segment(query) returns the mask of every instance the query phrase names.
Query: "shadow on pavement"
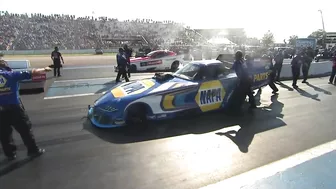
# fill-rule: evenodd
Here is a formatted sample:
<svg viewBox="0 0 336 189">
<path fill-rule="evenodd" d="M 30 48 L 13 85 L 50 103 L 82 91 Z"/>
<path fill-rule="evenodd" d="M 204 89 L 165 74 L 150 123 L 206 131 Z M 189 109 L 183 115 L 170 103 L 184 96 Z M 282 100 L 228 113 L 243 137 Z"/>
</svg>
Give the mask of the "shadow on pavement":
<svg viewBox="0 0 336 189">
<path fill-rule="evenodd" d="M 308 84 L 306 85 L 314 89 L 315 91 L 322 92 L 325 94 L 329 95 L 333 95 L 332 94 L 331 92 L 321 88 L 315 86 L 309 83 L 305 83 Z"/>
<path fill-rule="evenodd" d="M 246 153 L 248 152 L 248 149 L 254 138 L 255 134 L 263 132 L 280 127 L 287 125 L 280 119 L 284 117 L 283 116 L 282 112 L 284 104 L 277 100 L 278 95 L 273 95 L 271 98 L 272 103 L 267 107 L 255 110 L 254 114 L 263 114 L 263 116 L 267 116 L 264 121 L 259 121 L 252 117 L 252 119 L 248 119 L 244 120 L 239 124 L 240 128 L 238 131 L 232 130 L 224 133 L 220 132 L 216 133 L 216 134 L 221 136 L 225 136 L 232 140 L 238 147 L 241 152 Z"/>
<path fill-rule="evenodd" d="M 26 90 L 21 90 L 19 91 L 20 95 L 33 95 L 45 93 L 40 89 L 24 89 Z"/>
<path fill-rule="evenodd" d="M 316 94 L 314 95 L 309 93 L 306 91 L 302 89 L 298 88 L 296 89 L 300 94 L 301 95 L 305 97 L 310 98 L 317 101 L 322 101 L 317 97 L 320 95 Z"/>
<path fill-rule="evenodd" d="M 270 107 L 264 108 L 259 108 L 253 111 L 255 113 L 246 113 L 241 117 L 235 117 L 229 116 L 221 112 L 217 112 L 206 114 L 199 116 L 188 117 L 172 120 L 161 122 L 154 122 L 149 126 L 143 130 L 139 131 L 134 131 L 130 130 L 125 127 L 110 129 L 99 129 L 94 127 L 87 121 L 83 124 L 83 128 L 105 141 L 118 144 L 131 143 L 153 140 L 184 135 L 191 134 L 202 134 L 217 131 L 224 128 L 239 125 L 243 128 L 248 127 L 252 123 L 253 131 L 258 130 L 267 130 L 270 128 L 274 128 L 286 125 L 283 121 L 279 119 L 283 116 L 281 113 L 283 106 L 281 102 L 274 101 Z M 272 107 L 273 111 L 267 110 Z M 260 125 L 255 129 L 256 125 Z"/>
<path fill-rule="evenodd" d="M 14 160 L 10 162 L 7 161 L 7 159 L 2 160 L 0 163 L 0 178 L 5 175 L 8 174 L 13 171 L 20 168 L 37 158 L 39 157 L 28 157 L 23 159 L 18 160 Z"/>
<path fill-rule="evenodd" d="M 293 91 L 295 90 L 291 87 L 281 82 L 275 82 L 275 84 L 277 84 L 282 88 L 284 88 L 288 90 L 289 91 Z"/>
<path fill-rule="evenodd" d="M 95 92 L 95 94 L 99 94 L 111 89 L 113 87 L 117 85 L 122 83 L 123 82 L 117 83 L 115 81 L 111 81 L 103 84 L 103 88 L 100 89 Z"/>
</svg>

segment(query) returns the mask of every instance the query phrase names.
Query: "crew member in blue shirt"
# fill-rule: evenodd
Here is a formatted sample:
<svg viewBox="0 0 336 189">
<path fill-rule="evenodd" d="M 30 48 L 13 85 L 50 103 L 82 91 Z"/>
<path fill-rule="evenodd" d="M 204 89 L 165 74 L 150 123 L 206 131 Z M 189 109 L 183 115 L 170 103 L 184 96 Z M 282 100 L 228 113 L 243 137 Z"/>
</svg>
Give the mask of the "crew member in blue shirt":
<svg viewBox="0 0 336 189">
<path fill-rule="evenodd" d="M 235 61 L 232 68 L 234 69 L 236 73 L 239 80 L 239 84 L 238 86 L 239 90 L 242 94 L 244 100 L 246 97 L 246 95 L 249 96 L 250 109 L 252 109 L 256 108 L 256 105 L 252 90 L 252 80 L 248 72 L 248 69 L 246 64 L 243 59 L 243 54 L 241 51 L 237 51 L 235 54 Z"/>
<path fill-rule="evenodd" d="M 9 161 L 16 159 L 16 147 L 13 140 L 12 133 L 12 125 L 20 135 L 28 151 L 28 156 L 33 157 L 43 154 L 45 150 L 38 147 L 35 141 L 32 131 L 32 125 L 26 112 L 20 99 L 19 92 L 19 82 L 23 80 L 31 79 L 32 76 L 41 74 L 52 70 L 48 67 L 39 69 L 34 69 L 31 71 L 12 71 L 4 60 L 0 60 L 0 123 L 0 141 L 3 148 L 4 153 L 7 157 Z"/>
</svg>

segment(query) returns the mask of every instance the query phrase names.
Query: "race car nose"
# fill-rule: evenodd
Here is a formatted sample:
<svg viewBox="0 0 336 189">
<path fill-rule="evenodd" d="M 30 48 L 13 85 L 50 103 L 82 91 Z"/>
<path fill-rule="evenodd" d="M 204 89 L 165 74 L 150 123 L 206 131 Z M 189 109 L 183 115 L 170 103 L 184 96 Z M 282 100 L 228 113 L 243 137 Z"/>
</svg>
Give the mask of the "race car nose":
<svg viewBox="0 0 336 189">
<path fill-rule="evenodd" d="M 106 93 L 95 101 L 94 106 L 100 106 L 100 105 L 108 103 L 108 102 L 113 100 L 114 99 L 115 99 L 111 92 L 109 91 L 106 92 Z"/>
</svg>

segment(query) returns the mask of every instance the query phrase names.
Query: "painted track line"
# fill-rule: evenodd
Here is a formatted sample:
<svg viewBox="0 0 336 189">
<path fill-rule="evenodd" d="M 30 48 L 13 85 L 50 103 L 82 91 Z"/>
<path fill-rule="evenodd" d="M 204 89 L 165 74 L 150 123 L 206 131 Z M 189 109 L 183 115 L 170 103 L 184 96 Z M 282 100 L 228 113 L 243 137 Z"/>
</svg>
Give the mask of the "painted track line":
<svg viewBox="0 0 336 189">
<path fill-rule="evenodd" d="M 82 79 L 66 80 L 58 80 L 54 81 L 54 83 L 58 83 L 75 82 L 85 81 L 102 80 L 108 80 L 115 81 L 116 78 L 114 77 L 106 77 L 104 78 L 92 78 Z M 130 78 L 130 81 L 134 80 L 134 78 L 136 78 L 135 80 L 137 80 L 141 78 L 145 79 L 147 78 L 151 78 L 154 76 L 152 75 L 135 75 Z"/>
<path fill-rule="evenodd" d="M 329 142 L 313 148 L 307 150 L 286 158 L 252 170 L 230 178 L 220 182 L 200 188 L 203 189 L 221 189 L 225 188 L 236 189 L 253 184 L 260 180 L 274 175 L 278 173 L 294 167 L 312 159 L 333 151 L 336 150 L 336 140 Z"/>
<path fill-rule="evenodd" d="M 88 96 L 99 95 L 104 94 L 107 92 L 102 92 L 104 93 L 88 93 L 80 94 L 68 95 L 58 96 L 44 97 L 44 100 L 56 99 L 63 98 L 80 97 Z"/>
</svg>

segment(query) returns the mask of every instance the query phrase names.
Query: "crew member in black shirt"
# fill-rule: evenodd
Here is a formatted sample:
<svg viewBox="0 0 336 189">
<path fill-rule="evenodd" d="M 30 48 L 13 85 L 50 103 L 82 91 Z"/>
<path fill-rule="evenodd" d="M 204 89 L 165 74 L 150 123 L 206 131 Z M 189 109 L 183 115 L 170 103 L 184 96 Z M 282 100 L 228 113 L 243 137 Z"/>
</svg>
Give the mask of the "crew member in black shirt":
<svg viewBox="0 0 336 189">
<path fill-rule="evenodd" d="M 309 47 L 303 57 L 304 57 L 304 59 L 302 67 L 303 79 L 302 83 L 307 83 L 308 76 L 309 72 L 310 66 L 314 58 L 314 52 L 312 48 L 310 47 Z"/>
<path fill-rule="evenodd" d="M 126 57 L 127 61 L 128 76 L 129 77 L 131 77 L 130 70 L 130 64 L 131 66 L 130 62 L 130 58 L 132 55 L 132 49 L 128 48 L 128 47 L 125 43 L 124 48 L 124 53 Z"/>
<path fill-rule="evenodd" d="M 298 88 L 297 83 L 297 81 L 300 75 L 300 69 L 302 64 L 304 60 L 303 59 L 303 53 L 301 52 L 299 53 L 293 58 L 291 62 L 292 76 L 293 81 L 292 85 L 295 89 Z"/>
<path fill-rule="evenodd" d="M 245 96 L 249 96 L 250 109 L 252 109 L 256 108 L 256 105 L 252 90 L 252 79 L 251 79 L 247 69 L 248 69 L 246 64 L 243 59 L 243 54 L 241 51 L 237 51 L 235 54 L 235 61 L 232 68 L 234 69 L 239 80 L 239 82 L 238 87 L 240 92 L 242 92 L 243 98 L 244 99 L 247 97 Z"/>
<path fill-rule="evenodd" d="M 279 51 L 276 55 L 274 59 L 275 61 L 274 69 L 275 79 L 276 81 L 280 81 L 280 76 L 281 72 L 284 59 L 283 52 L 281 51 Z"/>
<path fill-rule="evenodd" d="M 275 65 L 273 65 L 272 57 L 267 55 L 263 55 L 261 59 L 263 61 L 265 61 L 266 65 L 269 64 L 269 69 L 271 72 L 269 76 L 269 87 L 273 90 L 272 93 L 275 94 L 279 91 L 274 82 L 275 82 L 276 74 L 276 70 L 277 72 Z"/>
<path fill-rule="evenodd" d="M 51 54 L 51 58 L 53 61 L 54 73 L 54 77 L 56 77 L 56 73 L 57 71 L 57 76 L 59 77 L 61 76 L 60 72 L 60 68 L 62 67 L 61 63 L 61 59 L 63 64 L 64 64 L 64 61 L 62 56 L 58 49 L 58 47 L 55 47 L 54 51 Z"/>
<path fill-rule="evenodd" d="M 127 59 L 124 53 L 124 49 L 123 48 L 119 48 L 119 52 L 116 56 L 118 69 L 118 75 L 117 73 L 116 83 L 121 81 L 120 80 L 121 75 L 125 78 L 126 82 L 129 82 L 129 80 L 127 76 L 126 68 L 127 64 Z"/>
</svg>

